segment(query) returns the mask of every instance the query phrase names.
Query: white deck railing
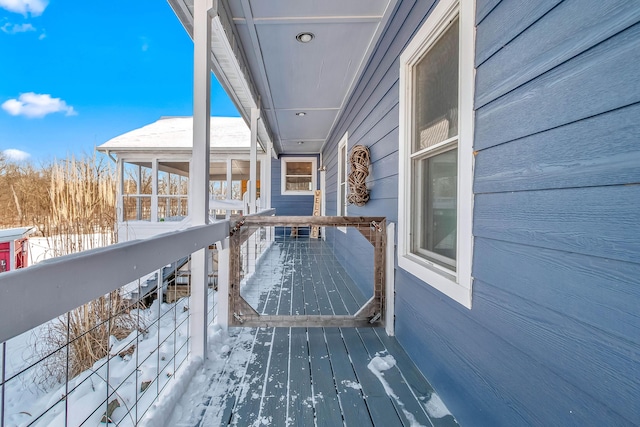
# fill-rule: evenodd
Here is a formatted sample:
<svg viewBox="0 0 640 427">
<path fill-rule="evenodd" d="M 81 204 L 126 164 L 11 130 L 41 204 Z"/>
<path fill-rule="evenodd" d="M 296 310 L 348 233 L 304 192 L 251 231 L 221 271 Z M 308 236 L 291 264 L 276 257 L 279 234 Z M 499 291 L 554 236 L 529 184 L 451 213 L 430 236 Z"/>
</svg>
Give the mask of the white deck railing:
<svg viewBox="0 0 640 427">
<path fill-rule="evenodd" d="M 0 426 L 23 425 L 95 425 L 108 417 L 120 425 L 136 425 L 150 415 L 148 411 L 176 378 L 199 358 L 188 350 L 199 340 L 207 338 L 190 333 L 196 324 L 209 325 L 213 318 L 213 290 L 208 288 L 206 283 L 191 283 L 191 287 L 201 286 L 208 289 L 209 308 L 203 311 L 196 308 L 208 305 L 185 298 L 172 298 L 172 303 L 162 303 L 163 286 L 156 287 L 159 297 L 149 309 L 139 304 L 143 282 L 149 277 L 163 277 L 170 266 L 198 251 L 228 237 L 229 221 L 221 221 L 213 224 L 195 227 L 144 240 L 133 241 L 53 259 L 28 268 L 0 275 L 0 390 Z M 89 340 L 101 328 L 106 331 L 108 353 L 84 372 L 73 376 L 70 367 L 75 344 L 81 340 Z M 106 301 L 111 316 L 94 321 L 90 329 L 78 332 L 72 331 L 74 314 L 92 315 L 74 310 L 89 302 L 101 298 Z M 49 325 L 56 321 L 64 343 L 54 348 L 42 347 Z M 134 322 L 127 337 L 115 338 L 111 333 L 120 314 L 125 314 Z M 46 378 L 52 357 L 64 361 L 57 368 L 63 379 Z M 33 342 L 45 351 L 35 354 L 31 346 L 25 345 L 25 336 L 30 330 Z M 228 267 L 220 264 L 221 271 Z M 203 342 L 197 346 L 207 348 Z M 42 387 L 34 387 L 36 381 Z"/>
</svg>

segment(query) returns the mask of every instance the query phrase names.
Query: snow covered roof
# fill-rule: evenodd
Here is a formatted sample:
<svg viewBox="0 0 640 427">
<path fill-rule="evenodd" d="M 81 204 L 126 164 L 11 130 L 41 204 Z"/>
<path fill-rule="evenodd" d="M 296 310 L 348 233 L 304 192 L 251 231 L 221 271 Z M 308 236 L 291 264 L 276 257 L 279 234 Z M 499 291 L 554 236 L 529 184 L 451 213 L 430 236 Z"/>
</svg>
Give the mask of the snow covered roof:
<svg viewBox="0 0 640 427">
<path fill-rule="evenodd" d="M 22 227 L 20 228 L 15 228 L 0 230 L 0 242 L 5 242 L 14 241 L 26 237 L 34 231 L 33 227 Z"/>
<path fill-rule="evenodd" d="M 124 151 L 191 150 L 193 141 L 193 117 L 162 117 L 160 120 L 116 137 L 97 147 L 98 151 L 108 151 L 113 152 Z M 211 117 L 211 149 L 250 149 L 250 131 L 242 117 Z"/>
</svg>

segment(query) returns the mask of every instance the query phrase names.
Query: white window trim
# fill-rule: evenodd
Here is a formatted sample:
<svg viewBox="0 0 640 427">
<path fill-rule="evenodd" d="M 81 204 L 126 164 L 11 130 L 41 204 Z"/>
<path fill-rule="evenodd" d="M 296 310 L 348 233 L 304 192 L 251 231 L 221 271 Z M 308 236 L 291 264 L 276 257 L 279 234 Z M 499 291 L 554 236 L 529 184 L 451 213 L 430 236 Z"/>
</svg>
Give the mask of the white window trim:
<svg viewBox="0 0 640 427">
<path fill-rule="evenodd" d="M 474 118 L 473 104 L 475 73 L 474 64 L 475 36 L 475 1 L 441 0 L 414 37 L 400 57 L 399 150 L 399 210 L 398 233 L 398 266 L 410 273 L 469 309 L 472 304 L 472 263 L 473 239 L 472 230 L 473 208 L 473 169 L 474 165 L 473 146 Z M 411 97 L 412 84 L 411 70 L 425 52 L 438 38 L 456 16 L 459 16 L 459 101 L 458 182 L 457 261 L 456 272 L 412 254 L 410 248 L 411 208 L 409 195 L 411 186 L 410 152 L 412 132 Z"/>
<path fill-rule="evenodd" d="M 338 155 L 337 159 L 338 163 L 337 184 L 337 195 L 336 216 L 348 216 L 347 200 L 348 178 L 347 170 L 348 148 L 348 133 L 347 131 L 338 144 Z M 344 190 L 341 184 L 340 177 L 344 169 L 345 181 Z M 346 234 L 347 227 L 338 227 L 338 229 Z M 345 149 L 345 154 L 344 158 L 341 158 L 342 149 Z M 344 211 L 340 210 L 341 204 L 341 200 L 344 204 Z"/>
<path fill-rule="evenodd" d="M 314 195 L 314 190 L 317 189 L 317 157 L 298 157 L 293 156 L 289 157 L 281 157 L 281 195 Z M 286 162 L 311 162 L 312 164 L 311 173 L 312 171 L 312 190 L 286 190 Z"/>
</svg>

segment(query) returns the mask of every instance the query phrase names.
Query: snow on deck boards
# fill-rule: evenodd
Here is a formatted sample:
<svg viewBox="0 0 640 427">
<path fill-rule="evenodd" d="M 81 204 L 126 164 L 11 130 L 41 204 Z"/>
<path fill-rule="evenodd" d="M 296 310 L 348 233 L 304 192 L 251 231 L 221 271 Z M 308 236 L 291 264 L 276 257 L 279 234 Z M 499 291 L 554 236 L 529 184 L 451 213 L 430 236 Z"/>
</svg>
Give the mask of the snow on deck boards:
<svg viewBox="0 0 640 427">
<path fill-rule="evenodd" d="M 277 426 L 457 426 L 455 420 L 446 410 L 435 393 L 393 337 L 388 337 L 383 328 L 237 328 L 231 330 L 229 338 L 214 338 L 216 349 L 201 374 L 196 376 L 168 425 L 183 426 L 258 426 L 262 425 Z M 261 314 L 354 314 L 366 300 L 337 259 L 326 242 L 299 238 L 277 241 L 261 260 L 256 271 L 241 293 Z M 393 361 L 378 369 L 370 362 Z M 439 404 L 438 411 L 431 410 L 434 403 Z"/>
</svg>

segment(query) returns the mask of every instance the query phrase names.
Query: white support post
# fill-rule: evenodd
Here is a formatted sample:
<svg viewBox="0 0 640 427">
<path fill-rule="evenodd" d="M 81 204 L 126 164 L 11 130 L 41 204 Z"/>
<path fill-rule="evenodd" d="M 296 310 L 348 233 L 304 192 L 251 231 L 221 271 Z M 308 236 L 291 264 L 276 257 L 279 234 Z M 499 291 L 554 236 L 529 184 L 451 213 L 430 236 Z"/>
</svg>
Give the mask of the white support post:
<svg viewBox="0 0 640 427">
<path fill-rule="evenodd" d="M 249 197 L 250 213 L 254 213 L 258 210 L 256 209 L 257 187 L 257 122 L 260 115 L 260 110 L 257 108 L 251 108 L 251 114 L 250 127 L 251 131 L 250 160 L 250 176 Z"/>
<path fill-rule="evenodd" d="M 137 206 L 136 215 L 136 219 L 138 220 L 142 220 L 142 199 L 141 195 L 142 189 L 141 185 L 142 179 L 142 166 L 139 165 L 137 169 L 136 190 L 137 197 L 137 201 L 136 206 Z"/>
<path fill-rule="evenodd" d="M 320 155 L 320 179 L 321 201 L 321 210 L 320 215 L 325 217 L 326 213 L 326 192 L 325 194 L 326 188 L 326 168 L 324 165 L 324 161 L 322 153 Z M 326 227 L 321 227 L 321 238 L 326 241 Z"/>
<path fill-rule="evenodd" d="M 265 182 L 261 186 L 261 199 L 264 200 L 264 205 L 266 209 L 271 209 L 272 205 L 271 203 L 272 175 L 272 158 L 273 148 L 271 143 L 267 143 L 267 151 L 264 162 L 261 167 L 265 169 Z"/>
<path fill-rule="evenodd" d="M 163 297 L 164 293 L 163 282 L 163 269 L 161 268 L 156 271 L 157 277 L 157 299 L 159 303 L 162 303 L 164 298 Z"/>
<path fill-rule="evenodd" d="M 388 223 L 387 227 L 386 268 L 385 299 L 385 329 L 388 336 L 395 336 L 395 223 Z"/>
<path fill-rule="evenodd" d="M 194 49 L 194 88 L 192 170 L 192 193 L 190 199 L 190 212 L 193 226 L 208 224 L 209 190 L 210 125 L 210 101 L 211 67 L 210 61 L 211 47 L 211 14 L 214 0 L 194 0 L 194 27 L 193 31 Z M 204 248 L 192 254 L 191 265 L 191 297 L 190 308 L 191 352 L 194 357 L 207 358 L 207 284 L 208 280 L 207 269 L 207 249 Z"/>
<path fill-rule="evenodd" d="M 232 200 L 233 196 L 232 191 L 232 173 L 233 161 L 230 157 L 228 160 L 227 158 L 226 179 L 226 200 Z M 231 213 L 228 208 L 225 212 L 225 218 L 229 220 Z"/>
<path fill-rule="evenodd" d="M 216 299 L 217 311 L 217 323 L 225 332 L 228 330 L 229 316 L 229 259 L 230 255 L 229 244 L 229 240 L 228 236 L 225 240 L 216 242 L 216 247 L 218 251 L 218 287 Z"/>
<path fill-rule="evenodd" d="M 117 171 L 118 181 L 116 199 L 116 206 L 117 220 L 118 224 L 124 222 L 124 164 L 121 158 L 118 156 L 117 163 Z M 121 241 L 118 235 L 118 241 Z"/>
<path fill-rule="evenodd" d="M 158 161 L 155 157 L 152 161 L 152 184 L 151 207 L 151 222 L 158 222 L 158 192 L 159 194 L 158 187 Z"/>
</svg>

